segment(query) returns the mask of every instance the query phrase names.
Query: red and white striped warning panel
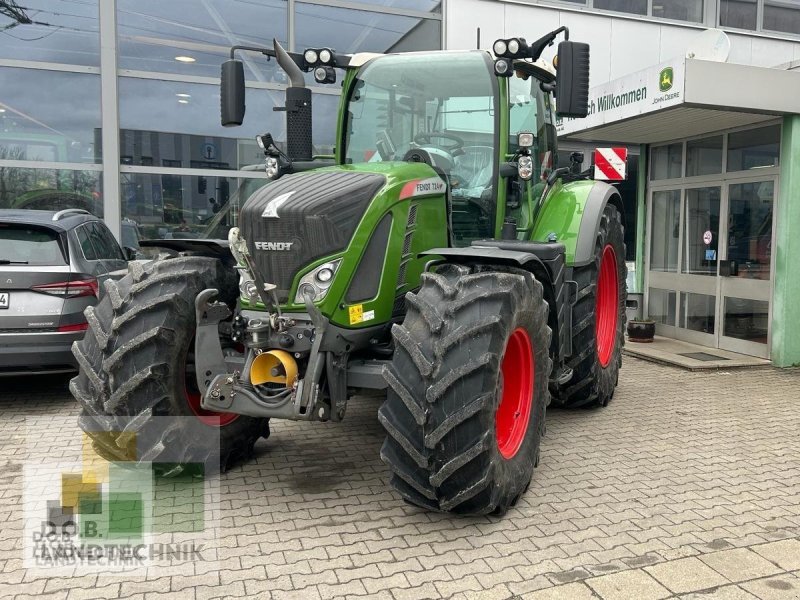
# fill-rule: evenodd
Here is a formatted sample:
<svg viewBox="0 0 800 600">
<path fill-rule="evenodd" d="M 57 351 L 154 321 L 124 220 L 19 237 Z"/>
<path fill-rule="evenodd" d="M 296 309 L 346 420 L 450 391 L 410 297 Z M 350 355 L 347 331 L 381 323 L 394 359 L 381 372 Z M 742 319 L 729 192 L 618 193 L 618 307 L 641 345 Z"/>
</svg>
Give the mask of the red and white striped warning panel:
<svg viewBox="0 0 800 600">
<path fill-rule="evenodd" d="M 595 148 L 595 167 L 594 180 L 618 181 L 622 181 L 626 179 L 626 169 L 628 152 L 627 148 Z"/>
</svg>

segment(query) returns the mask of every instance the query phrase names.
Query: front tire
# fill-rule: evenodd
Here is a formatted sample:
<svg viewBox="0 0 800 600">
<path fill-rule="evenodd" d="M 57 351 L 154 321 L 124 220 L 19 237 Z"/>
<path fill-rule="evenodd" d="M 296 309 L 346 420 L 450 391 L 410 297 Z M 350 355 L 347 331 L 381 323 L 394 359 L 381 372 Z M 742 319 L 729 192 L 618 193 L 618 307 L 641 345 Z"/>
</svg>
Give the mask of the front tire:
<svg viewBox="0 0 800 600">
<path fill-rule="evenodd" d="M 106 294 L 97 306 L 86 310 L 89 329 L 83 340 L 74 344 L 73 352 L 79 364 L 79 374 L 70 383 L 70 389 L 82 408 L 80 423 L 99 451 L 114 460 L 166 463 L 175 475 L 182 471 L 182 465 L 204 463 L 209 468 L 225 467 L 249 454 L 259 437 L 268 435 L 268 420 L 206 411 L 201 408 L 193 369 L 194 337 L 196 326 L 194 301 L 198 293 L 207 288 L 217 288 L 221 301 L 234 302 L 237 294 L 235 274 L 216 259 L 194 256 L 152 261 L 145 265 L 130 263 L 128 275 L 118 281 L 106 281 Z M 159 420 L 163 416 L 176 418 Z"/>
<path fill-rule="evenodd" d="M 528 486 L 539 457 L 539 446 L 545 423 L 545 409 L 549 401 L 548 381 L 550 373 L 548 311 L 541 284 L 527 271 L 500 272 L 477 267 L 471 272 L 465 267 L 448 266 L 435 273 L 423 274 L 419 293 L 407 295 L 408 311 L 403 324 L 393 326 L 395 350 L 391 366 L 383 372 L 389 386 L 386 400 L 378 414 L 387 434 L 380 456 L 392 471 L 391 483 L 407 502 L 430 509 L 465 514 L 503 513 L 515 503 Z"/>
<path fill-rule="evenodd" d="M 613 397 L 622 363 L 622 352 L 626 317 L 625 308 L 627 295 L 624 232 L 620 213 L 615 206 L 608 204 L 604 210 L 595 241 L 595 260 L 589 264 L 575 269 L 574 277 L 578 285 L 577 301 L 573 309 L 573 354 L 568 363 L 573 370 L 573 378 L 555 391 L 554 403 L 571 408 L 598 406 L 606 406 Z"/>
</svg>

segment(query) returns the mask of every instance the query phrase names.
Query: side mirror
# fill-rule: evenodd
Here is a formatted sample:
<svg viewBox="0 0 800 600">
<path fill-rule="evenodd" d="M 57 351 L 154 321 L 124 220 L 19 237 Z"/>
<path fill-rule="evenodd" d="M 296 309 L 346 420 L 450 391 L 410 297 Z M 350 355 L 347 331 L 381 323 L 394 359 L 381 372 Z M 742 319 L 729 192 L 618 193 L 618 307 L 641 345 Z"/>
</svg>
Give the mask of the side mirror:
<svg viewBox="0 0 800 600">
<path fill-rule="evenodd" d="M 555 89 L 557 115 L 564 117 L 583 118 L 588 115 L 588 106 L 590 63 L 590 49 L 588 44 L 576 42 L 564 41 L 559 44 L 557 60 L 557 75 Z"/>
<path fill-rule="evenodd" d="M 242 60 L 230 59 L 223 63 L 221 69 L 220 89 L 221 113 L 221 123 L 223 127 L 238 126 L 242 124 L 245 113 L 245 91 L 244 66 Z"/>
<path fill-rule="evenodd" d="M 124 254 L 127 261 L 132 261 L 137 259 L 138 251 L 134 248 L 126 246 L 123 249 Z"/>
</svg>

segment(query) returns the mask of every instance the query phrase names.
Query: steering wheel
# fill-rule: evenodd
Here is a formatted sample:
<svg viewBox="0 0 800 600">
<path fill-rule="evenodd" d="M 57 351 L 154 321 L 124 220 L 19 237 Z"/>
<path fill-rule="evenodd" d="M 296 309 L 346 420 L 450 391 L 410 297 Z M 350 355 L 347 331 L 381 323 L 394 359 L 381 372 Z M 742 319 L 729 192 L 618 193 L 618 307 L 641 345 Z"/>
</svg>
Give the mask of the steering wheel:
<svg viewBox="0 0 800 600">
<path fill-rule="evenodd" d="M 445 151 L 452 153 L 460 149 L 464 146 L 464 142 L 463 138 L 453 134 L 442 132 L 431 132 L 427 133 L 423 132 L 418 134 L 414 137 L 414 142 L 420 146 L 430 144 L 438 147 Z M 452 145 L 439 145 L 431 143 L 431 138 L 437 138 L 450 140 L 454 142 Z"/>
</svg>

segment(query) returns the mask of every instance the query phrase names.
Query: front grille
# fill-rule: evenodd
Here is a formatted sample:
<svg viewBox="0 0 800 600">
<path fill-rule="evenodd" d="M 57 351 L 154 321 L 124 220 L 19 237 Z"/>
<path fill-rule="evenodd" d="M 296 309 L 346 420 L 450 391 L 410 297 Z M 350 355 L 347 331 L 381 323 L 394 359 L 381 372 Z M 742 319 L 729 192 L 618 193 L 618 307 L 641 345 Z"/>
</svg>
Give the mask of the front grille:
<svg viewBox="0 0 800 600">
<path fill-rule="evenodd" d="M 327 171 L 302 173 L 285 176 L 279 180 L 260 189 L 247 200 L 241 211 L 241 230 L 260 275 L 266 282 L 276 284 L 279 302 L 286 302 L 293 279 L 298 270 L 317 259 L 342 250 L 347 247 L 370 201 L 385 183 L 385 176 L 377 174 L 342 171 Z M 277 217 L 264 217 L 264 211 L 273 199 L 278 204 L 280 197 L 290 194 L 276 209 Z"/>
</svg>

